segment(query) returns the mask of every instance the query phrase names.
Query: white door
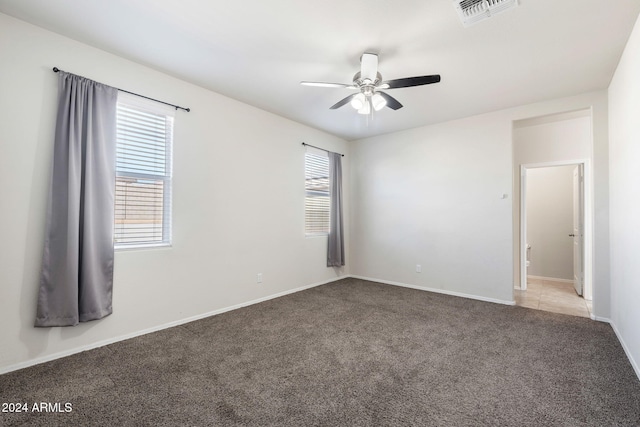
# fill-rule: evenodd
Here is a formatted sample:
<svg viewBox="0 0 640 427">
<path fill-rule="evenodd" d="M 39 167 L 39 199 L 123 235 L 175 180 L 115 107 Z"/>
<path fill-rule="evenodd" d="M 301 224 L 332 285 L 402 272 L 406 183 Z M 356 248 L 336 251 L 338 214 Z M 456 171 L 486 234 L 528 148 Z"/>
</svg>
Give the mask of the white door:
<svg viewBox="0 0 640 427">
<path fill-rule="evenodd" d="M 582 165 L 577 165 L 573 172 L 573 231 L 569 236 L 573 238 L 573 258 L 574 286 L 578 295 L 583 295 L 583 242 L 583 198 L 583 169 Z"/>
</svg>

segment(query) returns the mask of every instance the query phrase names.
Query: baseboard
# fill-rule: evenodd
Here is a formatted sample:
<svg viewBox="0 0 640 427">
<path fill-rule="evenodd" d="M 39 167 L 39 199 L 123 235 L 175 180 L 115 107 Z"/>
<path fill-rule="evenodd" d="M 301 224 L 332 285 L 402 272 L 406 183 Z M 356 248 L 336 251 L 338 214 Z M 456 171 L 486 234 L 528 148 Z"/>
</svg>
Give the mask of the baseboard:
<svg viewBox="0 0 640 427">
<path fill-rule="evenodd" d="M 354 275 L 349 275 L 348 277 L 375 282 L 408 288 L 454 296 L 477 300 L 487 302 L 513 306 L 516 304 L 514 300 L 509 301 L 491 298 L 475 295 L 440 289 L 413 285 L 398 282 L 360 276 Z"/>
<path fill-rule="evenodd" d="M 292 289 L 238 304 L 167 323 L 142 330 L 122 335 L 64 351 L 32 359 L 12 365 L 4 367 L 0 367 L 0 375 L 72 355 L 122 341 L 184 324 L 223 313 L 263 302 L 290 294 L 295 293 L 350 277 L 348 274 L 342 276 Z"/>
<path fill-rule="evenodd" d="M 639 380 L 640 380 L 640 365 L 634 360 L 633 356 L 616 326 L 615 322 L 610 319 L 591 315 L 591 319 L 607 323 L 611 326 L 627 357 Z"/>
<path fill-rule="evenodd" d="M 538 276 L 527 275 L 527 278 L 539 280 L 543 280 L 554 281 L 564 283 L 569 283 L 573 284 L 575 282 L 571 279 L 563 279 L 550 277 Z"/>
<path fill-rule="evenodd" d="M 603 317 L 594 315 L 595 314 L 591 313 L 590 316 L 591 319 L 597 321 L 611 324 L 611 320 L 608 318 Z"/>
</svg>

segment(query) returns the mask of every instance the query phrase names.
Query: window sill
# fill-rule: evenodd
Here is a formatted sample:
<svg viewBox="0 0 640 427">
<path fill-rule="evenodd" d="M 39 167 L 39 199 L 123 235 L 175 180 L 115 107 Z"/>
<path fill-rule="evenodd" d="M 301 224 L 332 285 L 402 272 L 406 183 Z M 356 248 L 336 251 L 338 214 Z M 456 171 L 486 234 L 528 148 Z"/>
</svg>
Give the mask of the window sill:
<svg viewBox="0 0 640 427">
<path fill-rule="evenodd" d="M 149 244 L 127 245 L 123 245 L 119 246 L 114 244 L 114 251 L 119 252 L 135 251 L 144 250 L 164 249 L 168 249 L 172 248 L 172 243 L 160 243 L 156 244 Z"/>
</svg>

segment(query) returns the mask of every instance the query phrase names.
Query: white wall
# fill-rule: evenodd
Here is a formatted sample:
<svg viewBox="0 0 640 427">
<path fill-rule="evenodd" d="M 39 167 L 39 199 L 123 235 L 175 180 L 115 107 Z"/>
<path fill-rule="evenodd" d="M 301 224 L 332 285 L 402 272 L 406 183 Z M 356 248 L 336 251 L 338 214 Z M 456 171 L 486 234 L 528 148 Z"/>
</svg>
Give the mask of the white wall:
<svg viewBox="0 0 640 427">
<path fill-rule="evenodd" d="M 609 88 L 610 128 L 611 211 L 611 277 L 612 299 L 611 320 L 637 372 L 640 377 L 640 265 L 638 259 L 640 236 L 640 82 L 640 22 L 637 22 Z"/>
<path fill-rule="evenodd" d="M 447 292 L 464 294 L 506 302 L 513 300 L 513 186 L 512 125 L 514 121 L 575 110 L 593 109 L 595 237 L 597 245 L 604 249 L 595 254 L 594 272 L 600 279 L 608 277 L 608 177 L 606 92 L 595 92 L 578 96 L 530 105 L 356 141 L 352 145 L 351 210 L 352 274 Z M 593 308 L 606 317 L 609 312 L 608 280 L 603 280 L 598 290 L 601 303 Z M 422 273 L 415 273 L 416 264 L 422 264 Z M 508 199 L 500 199 L 503 193 L 508 195 Z"/>
<path fill-rule="evenodd" d="M 527 271 L 528 275 L 561 279 L 573 280 L 573 239 L 569 236 L 573 231 L 573 170 L 578 166 L 558 166 L 532 169 L 527 171 L 526 187 L 527 201 L 527 243 L 531 246 L 530 253 L 530 265 Z"/>
<path fill-rule="evenodd" d="M 357 141 L 352 148 L 352 248 L 352 274 L 445 291 L 456 292 L 504 301 L 512 301 L 511 285 L 510 199 L 500 199 L 503 193 L 511 194 L 510 157 L 509 145 L 500 144 L 499 134 L 509 134 L 510 122 L 502 123 L 481 116 Z M 422 265 L 422 273 L 416 273 L 416 264 Z"/>
<path fill-rule="evenodd" d="M 304 142 L 347 154 L 344 160 L 345 171 L 344 194 L 346 208 L 345 217 L 349 219 L 349 155 L 346 141 L 249 106 L 105 52 L 0 14 L 0 198 L 3 208 L 0 213 L 0 371 L 165 324 L 308 285 L 325 281 L 348 273 L 348 269 L 336 270 L 326 267 L 326 237 L 305 239 L 303 225 L 304 193 Z M 46 198 L 51 159 L 57 91 L 57 75 L 50 70 L 55 66 L 111 85 L 190 107 L 191 113 L 176 112 L 174 156 L 173 247 L 168 249 L 125 251 L 115 253 L 114 313 L 105 319 L 71 328 L 33 328 L 44 231 Z M 256 285 L 256 273 L 263 273 L 264 284 Z"/>
<path fill-rule="evenodd" d="M 523 120 L 519 120 L 514 123 L 513 135 L 514 147 L 514 166 L 519 168 L 519 164 L 530 163 L 540 163 L 564 160 L 570 160 L 590 158 L 592 154 L 591 145 L 591 115 L 589 110 L 583 110 L 572 113 L 552 115 L 546 117 Z"/>
</svg>

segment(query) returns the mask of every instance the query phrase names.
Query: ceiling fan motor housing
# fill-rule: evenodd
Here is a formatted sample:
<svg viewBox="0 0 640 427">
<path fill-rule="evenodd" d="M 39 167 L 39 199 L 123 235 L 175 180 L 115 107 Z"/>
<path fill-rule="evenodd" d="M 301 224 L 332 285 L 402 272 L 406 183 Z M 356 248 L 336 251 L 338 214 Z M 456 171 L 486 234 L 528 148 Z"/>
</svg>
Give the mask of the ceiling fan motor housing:
<svg viewBox="0 0 640 427">
<path fill-rule="evenodd" d="M 361 77 L 361 73 L 360 71 L 355 74 L 353 78 L 353 82 L 354 86 L 361 88 L 364 86 L 376 86 L 380 83 L 382 82 L 382 78 L 381 74 L 377 71 L 375 80 L 371 81 L 367 79 L 362 79 Z"/>
</svg>

